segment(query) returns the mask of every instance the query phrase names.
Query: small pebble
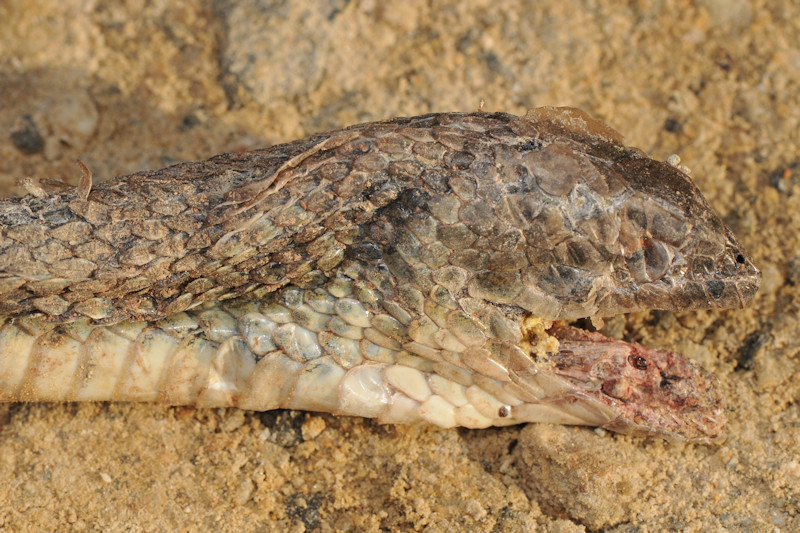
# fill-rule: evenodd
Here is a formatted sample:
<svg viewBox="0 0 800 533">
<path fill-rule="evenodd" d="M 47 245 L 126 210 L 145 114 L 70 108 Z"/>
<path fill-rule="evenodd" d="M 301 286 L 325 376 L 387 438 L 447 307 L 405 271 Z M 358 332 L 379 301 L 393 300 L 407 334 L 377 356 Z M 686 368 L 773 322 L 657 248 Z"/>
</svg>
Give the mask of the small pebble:
<svg viewBox="0 0 800 533">
<path fill-rule="evenodd" d="M 303 424 L 301 428 L 301 433 L 304 441 L 308 441 L 313 440 L 321 434 L 326 428 L 325 420 L 321 417 L 309 417 Z"/>
</svg>

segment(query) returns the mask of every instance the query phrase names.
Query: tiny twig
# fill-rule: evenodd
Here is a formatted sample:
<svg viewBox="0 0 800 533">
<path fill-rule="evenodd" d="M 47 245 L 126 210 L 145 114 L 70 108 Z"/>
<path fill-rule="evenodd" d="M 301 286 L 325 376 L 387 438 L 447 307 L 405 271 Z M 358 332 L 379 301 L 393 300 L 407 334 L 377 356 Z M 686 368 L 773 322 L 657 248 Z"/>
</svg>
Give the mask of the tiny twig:
<svg viewBox="0 0 800 533">
<path fill-rule="evenodd" d="M 81 169 L 82 173 L 77 189 L 77 195 L 82 200 L 87 200 L 92 188 L 92 173 L 84 162 L 77 159 L 77 163 Z"/>
</svg>

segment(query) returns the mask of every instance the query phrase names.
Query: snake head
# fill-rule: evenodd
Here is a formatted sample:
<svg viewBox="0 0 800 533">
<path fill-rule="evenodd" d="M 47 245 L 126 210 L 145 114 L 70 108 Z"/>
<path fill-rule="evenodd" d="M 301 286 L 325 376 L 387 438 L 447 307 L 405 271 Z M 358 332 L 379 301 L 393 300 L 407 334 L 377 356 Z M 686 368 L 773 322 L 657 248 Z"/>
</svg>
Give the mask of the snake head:
<svg viewBox="0 0 800 533">
<path fill-rule="evenodd" d="M 461 210 L 463 222 L 470 228 L 483 228 L 492 218 L 506 224 L 524 240 L 524 267 L 515 271 L 511 254 L 507 261 L 495 261 L 498 267 L 476 272 L 469 287 L 472 294 L 497 303 L 512 303 L 544 318 L 570 320 L 590 316 L 607 316 L 648 309 L 675 310 L 743 307 L 753 298 L 760 284 L 760 272 L 733 233 L 713 211 L 690 177 L 674 166 L 651 159 L 638 149 L 623 146 L 620 134 L 578 110 L 562 108 L 540 108 L 511 123 L 512 130 L 529 141 L 494 151 L 500 164 L 495 183 L 482 185 L 485 190 L 500 189 L 491 208 L 477 206 Z"/>
<path fill-rule="evenodd" d="M 575 391 L 564 396 L 572 401 L 599 406 L 591 412 L 602 412 L 606 406 L 613 417 L 606 422 L 599 420 L 597 425 L 617 432 L 642 436 L 656 435 L 670 439 L 704 443 L 718 442 L 724 439 L 725 412 L 723 399 L 714 377 L 696 366 L 679 354 L 668 350 L 654 349 L 606 337 L 600 334 L 562 325 L 556 325 L 548 332 L 560 339 L 560 349 L 553 357 L 555 374 L 566 379 L 575 386 Z"/>
</svg>

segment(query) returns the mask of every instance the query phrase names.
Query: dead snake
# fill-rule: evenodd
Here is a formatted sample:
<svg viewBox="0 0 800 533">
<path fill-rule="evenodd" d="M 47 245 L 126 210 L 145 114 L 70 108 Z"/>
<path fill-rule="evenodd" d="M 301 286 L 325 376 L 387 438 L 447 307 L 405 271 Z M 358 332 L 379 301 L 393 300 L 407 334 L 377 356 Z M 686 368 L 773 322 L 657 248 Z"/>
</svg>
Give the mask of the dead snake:
<svg viewBox="0 0 800 533">
<path fill-rule="evenodd" d="M 565 321 L 652 309 L 673 310 L 743 307 L 759 288 L 760 274 L 729 228 L 717 217 L 686 173 L 623 145 L 620 134 L 577 110 L 543 107 L 521 117 L 503 113 L 440 113 L 359 125 L 277 146 L 127 175 L 93 187 L 0 200 L 0 398 L 7 401 L 146 401 L 265 410 L 282 407 L 370 417 L 389 423 L 429 422 L 442 426 L 484 427 L 533 421 L 600 426 L 621 432 L 709 442 L 723 434 L 724 404 L 712 378 L 675 353 L 630 344 L 566 325 Z"/>
</svg>

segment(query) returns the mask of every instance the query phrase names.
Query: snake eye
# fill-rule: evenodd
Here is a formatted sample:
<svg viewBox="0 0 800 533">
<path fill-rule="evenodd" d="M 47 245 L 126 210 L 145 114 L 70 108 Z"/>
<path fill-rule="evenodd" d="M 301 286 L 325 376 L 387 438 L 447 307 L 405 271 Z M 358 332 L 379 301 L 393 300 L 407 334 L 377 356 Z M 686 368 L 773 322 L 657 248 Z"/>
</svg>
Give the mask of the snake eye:
<svg viewBox="0 0 800 533">
<path fill-rule="evenodd" d="M 639 370 L 647 370 L 648 366 L 647 359 L 641 356 L 637 355 L 630 355 L 628 360 L 633 367 Z"/>
<path fill-rule="evenodd" d="M 735 257 L 736 262 L 740 264 L 744 264 L 746 261 L 744 255 L 740 253 L 737 253 Z"/>
</svg>

